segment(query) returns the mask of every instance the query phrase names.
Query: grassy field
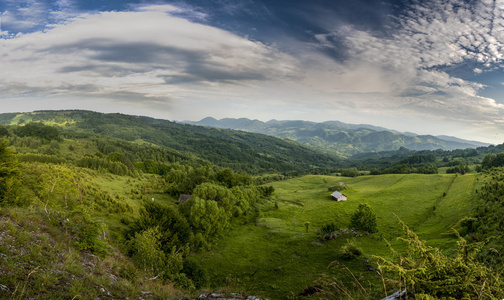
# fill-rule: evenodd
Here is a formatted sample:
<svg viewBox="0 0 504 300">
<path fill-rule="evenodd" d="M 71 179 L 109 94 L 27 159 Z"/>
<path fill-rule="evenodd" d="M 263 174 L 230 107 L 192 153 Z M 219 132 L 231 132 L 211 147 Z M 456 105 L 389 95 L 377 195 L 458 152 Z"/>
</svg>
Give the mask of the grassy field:
<svg viewBox="0 0 504 300">
<path fill-rule="evenodd" d="M 436 175 L 402 174 L 398 175 L 363 176 L 352 178 L 314 175 L 273 183 L 276 191 L 271 201 L 264 205 L 270 209 L 263 213 L 256 223 L 238 227 L 215 245 L 212 251 L 194 257 L 206 269 L 213 286 L 228 286 L 230 290 L 242 289 L 247 292 L 276 299 L 294 298 L 305 288 L 311 285 L 324 274 L 335 275 L 340 271 L 328 267 L 334 260 L 344 264 L 356 275 L 362 276 L 360 280 L 364 287 L 382 280 L 373 272 L 366 272 L 367 266 L 366 259 L 374 255 L 389 257 L 390 253 L 382 238 L 388 239 L 397 250 L 404 250 L 404 245 L 395 239 L 402 233 L 394 213 L 419 234 L 420 238 L 448 253 L 454 249 L 456 239 L 451 228 L 457 226 L 460 219 L 471 211 L 472 198 L 479 182 L 477 174 L 457 175 L 440 174 Z M 360 203 L 367 203 L 373 208 L 377 216 L 379 232 L 371 236 L 356 237 L 344 236 L 332 241 L 321 241 L 316 232 L 324 225 L 333 221 L 340 228 L 347 228 L 352 214 Z M 363 251 L 365 258 L 351 261 L 342 260 L 339 255 L 340 248 L 347 243 L 352 238 Z M 337 185 L 343 181 L 349 188 L 342 192 L 349 197 L 347 202 L 336 202 L 331 199 L 328 187 Z M 306 222 L 310 225 L 307 231 Z"/>
</svg>

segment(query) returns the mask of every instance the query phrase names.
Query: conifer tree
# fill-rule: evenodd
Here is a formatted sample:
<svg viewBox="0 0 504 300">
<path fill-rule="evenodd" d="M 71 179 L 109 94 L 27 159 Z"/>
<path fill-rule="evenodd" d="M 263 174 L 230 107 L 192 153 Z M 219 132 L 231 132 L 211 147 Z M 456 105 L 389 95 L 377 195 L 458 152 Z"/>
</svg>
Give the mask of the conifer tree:
<svg viewBox="0 0 504 300">
<path fill-rule="evenodd" d="M 372 233 L 378 232 L 377 225 L 377 221 L 376 216 L 371 207 L 367 204 L 360 204 L 358 208 L 354 213 L 351 218 L 350 228 L 366 231 Z"/>
</svg>

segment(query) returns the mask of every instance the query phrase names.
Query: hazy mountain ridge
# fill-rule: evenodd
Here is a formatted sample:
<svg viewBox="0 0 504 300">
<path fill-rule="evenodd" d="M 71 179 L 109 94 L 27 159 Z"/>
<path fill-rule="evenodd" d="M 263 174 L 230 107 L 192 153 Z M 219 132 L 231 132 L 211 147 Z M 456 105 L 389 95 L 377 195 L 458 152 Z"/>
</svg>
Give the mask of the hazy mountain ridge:
<svg viewBox="0 0 504 300">
<path fill-rule="evenodd" d="M 472 148 L 491 145 L 490 144 L 474 141 L 470 141 L 447 136 L 418 135 L 411 133 L 404 133 L 376 126 L 364 124 L 348 124 L 338 121 L 328 121 L 320 123 L 297 120 L 288 120 L 284 121 L 272 120 L 265 122 L 243 118 L 236 119 L 226 118 L 219 120 L 209 117 L 196 122 L 185 121 L 190 124 L 220 128 L 232 129 L 265 134 L 290 139 L 317 147 L 325 147 L 349 155 L 361 152 L 371 152 L 395 150 L 404 147 L 413 150 L 432 150 L 439 149 L 448 150 Z"/>
</svg>

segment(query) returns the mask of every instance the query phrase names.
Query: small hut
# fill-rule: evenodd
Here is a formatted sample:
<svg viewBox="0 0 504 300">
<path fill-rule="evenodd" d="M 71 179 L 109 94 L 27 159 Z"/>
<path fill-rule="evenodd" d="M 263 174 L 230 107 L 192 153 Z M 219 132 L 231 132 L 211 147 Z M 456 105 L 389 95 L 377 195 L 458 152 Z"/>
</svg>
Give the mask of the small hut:
<svg viewBox="0 0 504 300">
<path fill-rule="evenodd" d="M 347 200 L 347 196 L 338 191 L 336 191 L 331 194 L 332 199 L 338 201 L 345 201 Z"/>
</svg>

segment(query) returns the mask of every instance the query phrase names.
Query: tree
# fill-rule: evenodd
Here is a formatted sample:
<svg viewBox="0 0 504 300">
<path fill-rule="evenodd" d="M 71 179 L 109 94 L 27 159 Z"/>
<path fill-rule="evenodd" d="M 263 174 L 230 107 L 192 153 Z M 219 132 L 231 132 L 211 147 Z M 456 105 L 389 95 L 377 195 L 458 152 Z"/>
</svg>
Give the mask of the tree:
<svg viewBox="0 0 504 300">
<path fill-rule="evenodd" d="M 134 221 L 130 229 L 126 234 L 127 239 L 133 239 L 136 233 L 141 232 L 153 227 L 158 227 L 161 234 L 158 238 L 160 245 L 160 249 L 167 253 L 171 252 L 174 246 L 181 247 L 189 243 L 192 238 L 192 233 L 188 223 L 184 217 L 179 212 L 176 208 L 154 201 L 144 201 L 143 206 L 140 211 L 140 217 Z"/>
<path fill-rule="evenodd" d="M 359 171 L 354 167 L 350 168 L 344 169 L 341 171 L 341 176 L 348 177 L 356 177 L 360 175 Z"/>
<path fill-rule="evenodd" d="M 374 212 L 371 207 L 367 204 L 359 204 L 358 208 L 353 214 L 351 218 L 350 227 L 357 230 L 362 230 L 367 232 L 372 233 L 378 232 L 377 227 L 377 221 L 376 216 Z"/>
<path fill-rule="evenodd" d="M 161 250 L 161 244 L 160 239 L 162 235 L 160 232 L 158 226 L 155 227 L 151 227 L 141 232 L 135 233 L 134 238 L 129 243 L 130 250 L 132 253 L 132 257 L 145 271 L 156 275 L 165 271 L 166 260 L 166 256 L 165 252 Z"/>
<path fill-rule="evenodd" d="M 211 200 L 204 200 L 197 197 L 193 197 L 190 201 L 194 203 L 193 204 L 190 209 L 190 213 L 189 218 L 191 224 L 197 231 L 202 233 L 206 238 L 210 236 L 217 236 L 221 234 L 229 225 L 229 217 L 224 208 L 218 206 L 217 201 Z"/>
<path fill-rule="evenodd" d="M 0 144 L 0 203 L 4 203 L 9 202 L 15 198 L 16 186 L 17 178 L 20 172 L 18 167 L 18 163 L 16 158 L 12 150 L 8 146 L 8 142 L 3 140 Z"/>
</svg>

